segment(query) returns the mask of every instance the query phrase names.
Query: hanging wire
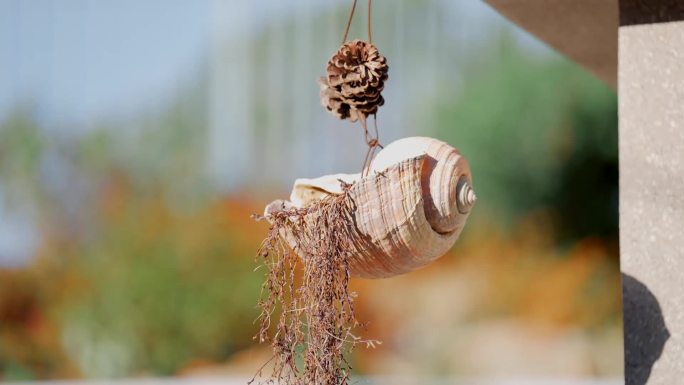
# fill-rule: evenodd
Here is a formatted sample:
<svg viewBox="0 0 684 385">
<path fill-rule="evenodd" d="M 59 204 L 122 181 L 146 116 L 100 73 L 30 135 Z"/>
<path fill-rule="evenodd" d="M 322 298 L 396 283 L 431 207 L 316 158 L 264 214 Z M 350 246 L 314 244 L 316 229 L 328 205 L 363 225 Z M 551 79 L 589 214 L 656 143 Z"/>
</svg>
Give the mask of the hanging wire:
<svg viewBox="0 0 684 385">
<path fill-rule="evenodd" d="M 368 37 L 369 43 L 373 44 L 372 43 L 371 22 L 371 16 L 372 0 L 368 0 Z"/>
<path fill-rule="evenodd" d="M 367 125 L 367 118 L 365 117 L 361 119 L 361 123 L 364 130 L 365 139 L 368 149 L 364 161 L 362 168 L 362 177 L 367 176 L 370 168 L 371 162 L 374 157 L 377 148 L 384 148 L 379 141 L 379 133 L 377 125 L 377 114 L 373 114 L 374 124 L 374 136 L 370 136 Z"/>
<path fill-rule="evenodd" d="M 384 148 L 380 143 L 379 140 L 379 132 L 377 122 L 377 112 L 373 114 L 374 120 L 374 125 L 375 137 L 377 144 L 381 149 Z"/>
<path fill-rule="evenodd" d="M 357 0 L 354 0 L 353 3 L 349 17 L 348 21 L 343 38 L 342 43 L 343 45 L 347 40 L 347 39 L 351 24 L 354 14 L 357 2 Z"/>
<path fill-rule="evenodd" d="M 370 166 L 370 162 L 372 158 L 373 146 L 370 145 L 369 135 L 367 127 L 367 119 L 368 118 L 364 117 L 361 119 L 361 123 L 364 130 L 365 140 L 368 145 L 368 149 L 365 155 L 361 173 L 362 177 L 365 177 L 368 173 Z"/>
<path fill-rule="evenodd" d="M 377 115 L 373 113 L 374 125 L 374 135 L 370 136 L 368 128 L 367 117 L 363 116 L 360 121 L 364 131 L 364 135 L 366 143 L 368 146 L 368 150 L 364 159 L 362 170 L 362 176 L 366 176 L 370 168 L 370 163 L 374 156 L 376 150 L 383 147 L 379 142 L 379 133 L 377 125 Z M 358 0 L 354 0 L 352 6 L 342 41 L 342 44 L 346 43 Z M 372 30 L 371 25 L 372 17 L 372 0 L 368 0 L 368 18 L 367 22 L 368 36 L 368 40 L 372 45 Z"/>
</svg>

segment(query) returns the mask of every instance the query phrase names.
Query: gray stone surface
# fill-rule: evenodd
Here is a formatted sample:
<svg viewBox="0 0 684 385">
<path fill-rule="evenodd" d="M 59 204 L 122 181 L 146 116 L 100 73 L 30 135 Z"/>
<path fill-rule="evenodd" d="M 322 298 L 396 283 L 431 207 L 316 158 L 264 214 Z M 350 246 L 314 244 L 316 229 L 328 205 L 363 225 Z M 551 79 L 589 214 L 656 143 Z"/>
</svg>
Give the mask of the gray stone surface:
<svg viewBox="0 0 684 385">
<path fill-rule="evenodd" d="M 626 384 L 684 384 L 684 77 L 684 22 L 675 22 L 624 26 L 619 28 L 619 62 L 618 79 L 619 101 L 620 213 L 621 264 L 625 277 Z M 630 295 L 628 284 L 633 288 Z"/>
</svg>

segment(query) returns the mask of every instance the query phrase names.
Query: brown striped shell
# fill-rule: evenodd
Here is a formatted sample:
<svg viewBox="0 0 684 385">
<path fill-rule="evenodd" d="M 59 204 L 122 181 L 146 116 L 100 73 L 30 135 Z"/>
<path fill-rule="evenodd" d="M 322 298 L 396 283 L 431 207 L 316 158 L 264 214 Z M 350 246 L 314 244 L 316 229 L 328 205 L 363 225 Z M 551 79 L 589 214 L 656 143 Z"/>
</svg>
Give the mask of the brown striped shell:
<svg viewBox="0 0 684 385">
<path fill-rule="evenodd" d="M 339 178 L 348 183 L 355 182 L 348 192 L 355 205 L 353 212 L 355 228 L 354 257 L 348 262 L 352 276 L 367 278 L 384 278 L 408 272 L 426 265 L 446 253 L 459 237 L 475 200 L 468 163 L 454 147 L 436 139 L 421 137 L 399 139 L 381 150 L 372 162 L 370 174 L 362 179 L 359 175 L 345 175 L 341 174 L 312 179 L 296 180 L 290 202 L 277 201 L 266 207 L 266 213 L 289 206 L 302 207 L 329 194 L 341 193 Z"/>
</svg>

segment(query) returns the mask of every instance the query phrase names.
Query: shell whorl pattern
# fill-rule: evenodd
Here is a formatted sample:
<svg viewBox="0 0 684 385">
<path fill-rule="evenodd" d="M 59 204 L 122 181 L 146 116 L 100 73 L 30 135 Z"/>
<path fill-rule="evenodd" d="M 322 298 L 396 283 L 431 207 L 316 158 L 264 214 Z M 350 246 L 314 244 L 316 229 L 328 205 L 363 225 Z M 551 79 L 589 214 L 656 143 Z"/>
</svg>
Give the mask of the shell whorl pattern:
<svg viewBox="0 0 684 385">
<path fill-rule="evenodd" d="M 470 170 L 468 163 L 458 150 L 443 141 L 426 137 L 410 137 L 395 141 L 384 148 L 373 161 L 371 167 L 373 171 L 379 172 L 411 156 L 426 155 L 426 162 L 422 175 L 422 185 L 423 197 L 425 205 L 426 217 L 435 231 L 442 233 L 448 233 L 463 227 L 465 219 L 462 214 L 467 214 L 474 203 L 474 199 L 466 204 L 459 204 L 459 199 L 461 188 L 467 185 L 471 191 Z M 462 180 L 467 181 L 465 185 L 458 185 Z"/>
<path fill-rule="evenodd" d="M 461 178 L 457 186 L 458 198 L 458 208 L 459 212 L 464 213 L 468 213 L 469 211 L 475 203 L 477 199 L 475 192 L 467 178 Z"/>
<path fill-rule="evenodd" d="M 467 162 L 456 149 L 441 141 L 431 138 L 415 137 L 402 139 L 392 143 L 379 152 L 371 165 L 371 174 L 363 178 L 357 175 L 345 175 L 345 179 L 356 182 L 347 192 L 355 206 L 353 210 L 354 236 L 354 257 L 348 262 L 352 276 L 367 278 L 381 278 L 409 272 L 426 265 L 446 253 L 457 240 L 476 199 L 472 186 L 470 170 Z M 311 179 L 297 180 L 290 199 L 295 206 L 306 205 L 323 196 L 339 193 L 339 179 L 337 175 Z M 283 201 L 277 201 L 267 207 L 281 207 Z"/>
</svg>

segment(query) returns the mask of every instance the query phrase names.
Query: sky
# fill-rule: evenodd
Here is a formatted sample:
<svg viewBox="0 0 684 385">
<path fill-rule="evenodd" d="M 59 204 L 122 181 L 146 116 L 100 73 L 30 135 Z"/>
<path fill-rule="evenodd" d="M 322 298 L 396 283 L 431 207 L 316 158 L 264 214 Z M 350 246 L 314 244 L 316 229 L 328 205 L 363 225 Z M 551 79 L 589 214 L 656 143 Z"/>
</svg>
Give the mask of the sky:
<svg viewBox="0 0 684 385">
<path fill-rule="evenodd" d="M 183 78 L 183 72 L 191 69 L 206 44 L 208 29 L 206 21 L 209 10 L 209 1 L 195 1 L 190 8 L 187 1 L 109 1 L 87 0 L 63 1 L 37 0 L 1 0 L 0 5 L 0 62 L 6 70 L 0 72 L 0 114 L 4 114 L 16 103 L 27 103 L 35 107 L 41 121 L 49 122 L 59 121 L 85 123 L 99 116 L 143 105 L 155 99 Z"/>
</svg>

